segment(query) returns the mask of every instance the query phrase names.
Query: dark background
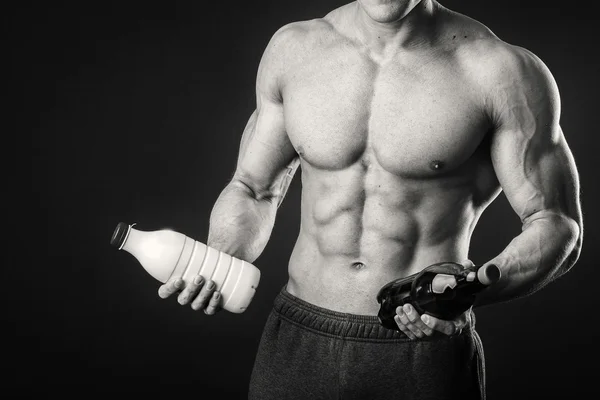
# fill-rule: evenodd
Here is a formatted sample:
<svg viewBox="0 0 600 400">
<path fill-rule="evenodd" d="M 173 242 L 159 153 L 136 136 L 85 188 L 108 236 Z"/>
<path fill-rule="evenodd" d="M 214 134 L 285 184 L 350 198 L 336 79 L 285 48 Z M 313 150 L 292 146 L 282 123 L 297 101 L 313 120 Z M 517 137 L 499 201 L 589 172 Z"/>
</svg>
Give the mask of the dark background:
<svg viewBox="0 0 600 400">
<path fill-rule="evenodd" d="M 140 229 L 152 230 L 169 227 L 205 242 L 212 204 L 233 172 L 241 132 L 255 106 L 254 82 L 260 57 L 271 35 L 285 23 L 322 16 L 345 1 L 277 1 L 232 2 L 166 1 L 160 3 L 96 2 L 20 3 L 4 10 L 3 23 L 8 44 L 3 50 L 12 73 L 5 78 L 13 93 L 5 120 L 15 120 L 14 133 L 31 138 L 32 191 L 23 213 L 4 211 L 21 220 L 20 247 L 6 263 L 4 327 L 3 388 L 15 388 L 21 393 L 117 393 L 203 397 L 211 390 L 232 399 L 244 397 L 261 331 L 273 299 L 287 279 L 287 263 L 299 226 L 299 182 L 297 176 L 281 209 L 270 243 L 255 264 L 262 269 L 262 284 L 250 308 L 241 316 L 222 312 L 212 318 L 178 305 L 174 299 L 162 300 L 155 294 L 159 285 L 129 255 L 108 245 L 117 222 L 137 222 Z M 562 126 L 580 169 L 586 236 L 580 261 L 571 272 L 536 295 L 478 310 L 478 327 L 486 350 L 489 399 L 575 398 L 595 392 L 598 360 L 597 294 L 598 214 L 597 157 L 599 72 L 597 23 L 587 1 L 572 7 L 549 8 L 546 1 L 451 1 L 441 3 L 484 23 L 502 39 L 532 50 L 548 65 L 558 83 L 562 100 Z M 471 257 L 477 264 L 494 256 L 521 230 L 518 219 L 501 194 L 481 219 L 473 237 Z M 21 169 L 18 163 L 6 169 L 7 181 Z"/>
</svg>

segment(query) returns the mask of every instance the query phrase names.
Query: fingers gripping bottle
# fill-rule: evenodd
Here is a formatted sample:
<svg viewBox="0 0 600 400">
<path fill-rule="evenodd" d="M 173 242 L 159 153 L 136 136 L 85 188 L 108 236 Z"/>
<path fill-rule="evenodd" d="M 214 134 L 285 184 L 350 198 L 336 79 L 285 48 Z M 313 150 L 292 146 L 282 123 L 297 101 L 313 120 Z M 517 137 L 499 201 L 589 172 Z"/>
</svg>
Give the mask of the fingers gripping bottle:
<svg viewBox="0 0 600 400">
<path fill-rule="evenodd" d="M 466 268 L 456 262 L 441 262 L 426 267 L 422 271 L 412 275 L 392 281 L 382 287 L 377 296 L 377 300 L 380 305 L 378 316 L 382 325 L 390 329 L 400 330 L 394 319 L 397 307 L 409 303 L 421 314 L 426 313 L 445 320 L 452 320 L 474 305 L 477 294 L 500 279 L 502 271 L 495 265 L 491 264 Z M 469 278 L 471 272 L 475 273 L 471 280 Z"/>
<path fill-rule="evenodd" d="M 134 256 L 151 276 L 163 283 L 167 282 L 171 277 L 180 276 L 187 285 L 199 274 L 207 281 L 212 280 L 216 286 L 215 290 L 220 291 L 222 299 L 222 307 L 226 310 L 233 313 L 241 313 L 246 310 L 253 298 L 260 280 L 260 271 L 252 264 L 210 247 L 183 234 L 169 229 L 165 229 L 153 231 L 144 231 L 136 229 L 131 225 L 120 222 L 115 229 L 110 243 L 120 250 L 125 250 Z"/>
</svg>

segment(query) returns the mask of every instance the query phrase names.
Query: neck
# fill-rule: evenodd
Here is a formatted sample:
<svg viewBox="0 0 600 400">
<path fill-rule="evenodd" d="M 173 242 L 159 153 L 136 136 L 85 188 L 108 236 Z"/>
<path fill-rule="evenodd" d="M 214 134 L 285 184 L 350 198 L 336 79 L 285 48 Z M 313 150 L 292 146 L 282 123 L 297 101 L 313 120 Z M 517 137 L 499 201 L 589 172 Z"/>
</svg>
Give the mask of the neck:
<svg viewBox="0 0 600 400">
<path fill-rule="evenodd" d="M 399 13 L 398 17 L 388 22 L 383 22 L 377 21 L 368 15 L 361 5 L 357 2 L 355 3 L 354 22 L 355 32 L 359 41 L 367 47 L 370 52 L 383 55 L 388 52 L 387 49 L 395 49 L 410 46 L 420 42 L 426 42 L 431 35 L 431 25 L 436 8 L 436 4 L 434 0 L 421 0 L 414 8 L 405 10 Z"/>
</svg>

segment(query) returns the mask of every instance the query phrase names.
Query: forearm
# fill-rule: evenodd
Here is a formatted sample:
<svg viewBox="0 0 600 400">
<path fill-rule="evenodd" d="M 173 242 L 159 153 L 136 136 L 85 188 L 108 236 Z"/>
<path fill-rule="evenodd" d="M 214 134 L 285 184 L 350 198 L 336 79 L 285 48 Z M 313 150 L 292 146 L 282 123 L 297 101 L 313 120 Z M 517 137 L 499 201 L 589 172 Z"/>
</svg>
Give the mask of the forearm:
<svg viewBox="0 0 600 400">
<path fill-rule="evenodd" d="M 550 212 L 541 212 L 524 223 L 522 233 L 512 240 L 503 252 L 485 264 L 496 264 L 502 272 L 502 279 L 479 294 L 475 307 L 510 300 L 528 295 L 540 289 L 569 270 L 575 263 L 579 256 L 582 240 L 582 231 L 581 224 L 563 215 Z"/>
<path fill-rule="evenodd" d="M 277 206 L 277 199 L 266 195 L 259 196 L 241 181 L 233 180 L 221 193 L 216 202 L 211 213 L 207 245 L 240 259 L 250 262 L 254 262 L 264 250 L 273 229 Z"/>
</svg>

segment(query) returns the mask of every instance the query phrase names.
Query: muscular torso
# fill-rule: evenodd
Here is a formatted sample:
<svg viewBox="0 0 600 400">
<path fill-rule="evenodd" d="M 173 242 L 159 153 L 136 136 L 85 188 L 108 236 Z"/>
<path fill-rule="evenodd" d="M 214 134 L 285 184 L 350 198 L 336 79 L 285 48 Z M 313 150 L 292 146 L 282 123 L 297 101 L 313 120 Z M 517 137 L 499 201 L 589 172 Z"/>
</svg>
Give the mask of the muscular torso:
<svg viewBox="0 0 600 400">
<path fill-rule="evenodd" d="M 286 131 L 300 158 L 302 186 L 301 225 L 298 239 L 289 263 L 288 291 L 309 302 L 335 311 L 375 315 L 378 308 L 375 298 L 379 288 L 392 279 L 412 274 L 433 263 L 441 261 L 459 261 L 467 259 L 470 237 L 479 216 L 500 189 L 493 172 L 486 140 L 491 124 L 483 109 L 482 99 L 456 49 L 448 40 L 399 50 L 385 62 L 376 61 L 361 44 L 343 34 L 329 21 L 312 21 L 309 49 L 285 74 L 282 91 Z"/>
</svg>

